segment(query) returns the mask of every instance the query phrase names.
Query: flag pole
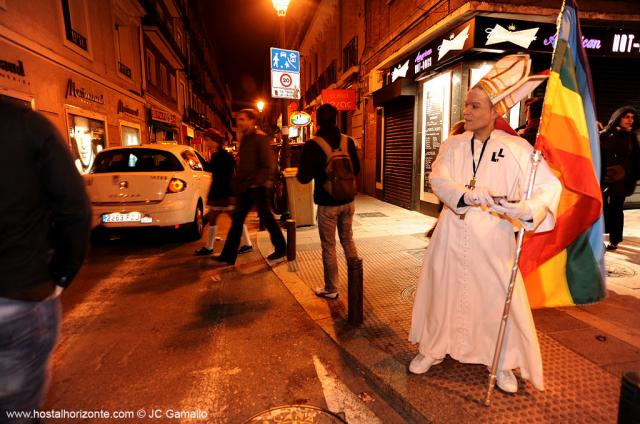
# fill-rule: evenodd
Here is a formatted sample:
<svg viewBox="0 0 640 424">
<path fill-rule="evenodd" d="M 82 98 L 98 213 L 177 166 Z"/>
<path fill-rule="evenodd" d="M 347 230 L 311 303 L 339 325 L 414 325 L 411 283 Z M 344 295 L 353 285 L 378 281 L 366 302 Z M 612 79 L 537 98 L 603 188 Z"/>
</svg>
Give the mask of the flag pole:
<svg viewBox="0 0 640 424">
<path fill-rule="evenodd" d="M 497 370 L 500 358 L 510 312 L 511 302 L 516 279 L 518 271 L 518 265 L 523 243 L 525 230 L 523 226 L 520 226 L 517 241 L 517 245 L 505 302 L 495 350 L 488 380 L 487 390 L 484 405 L 490 407 L 492 393 L 495 387 Z M 527 188 L 525 199 L 530 199 L 533 192 L 533 188 L 538 165 L 542 156 L 540 150 L 534 150 L 531 157 L 532 164 L 528 179 Z"/>
</svg>

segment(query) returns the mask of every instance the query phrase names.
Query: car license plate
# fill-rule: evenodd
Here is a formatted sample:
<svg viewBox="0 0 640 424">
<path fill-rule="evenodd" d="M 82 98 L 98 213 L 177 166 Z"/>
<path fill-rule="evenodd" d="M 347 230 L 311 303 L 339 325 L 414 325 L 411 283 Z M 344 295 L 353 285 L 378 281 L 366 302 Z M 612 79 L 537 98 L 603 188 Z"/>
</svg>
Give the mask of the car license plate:
<svg viewBox="0 0 640 424">
<path fill-rule="evenodd" d="M 113 223 L 134 222 L 141 222 L 142 216 L 140 212 L 119 213 L 115 213 L 103 214 L 102 217 L 102 223 Z"/>
</svg>

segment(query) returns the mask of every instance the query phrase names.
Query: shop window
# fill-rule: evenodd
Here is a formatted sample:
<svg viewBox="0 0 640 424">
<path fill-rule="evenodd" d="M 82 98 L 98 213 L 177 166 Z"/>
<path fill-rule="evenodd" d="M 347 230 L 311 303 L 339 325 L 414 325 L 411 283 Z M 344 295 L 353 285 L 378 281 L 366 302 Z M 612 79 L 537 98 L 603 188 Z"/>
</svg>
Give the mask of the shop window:
<svg viewBox="0 0 640 424">
<path fill-rule="evenodd" d="M 156 74 L 156 69 L 155 58 L 154 54 L 150 51 L 146 49 L 146 66 L 147 80 L 153 85 L 157 85 Z"/>
<path fill-rule="evenodd" d="M 63 18 L 65 35 L 66 40 L 83 51 L 88 52 L 89 50 L 88 33 L 88 17 L 85 0 L 61 0 Z"/>
<path fill-rule="evenodd" d="M 67 120 L 69 131 L 72 154 L 75 160 L 75 165 L 80 173 L 84 174 L 89 172 L 98 153 L 106 147 L 105 122 L 102 120 L 94 119 L 69 113 L 67 116 Z"/>
<path fill-rule="evenodd" d="M 141 145 L 140 131 L 139 129 L 131 126 L 121 125 L 121 131 L 122 145 L 124 146 Z"/>
<path fill-rule="evenodd" d="M 162 63 L 161 62 L 159 66 L 160 68 L 159 83 L 158 85 L 161 90 L 163 94 L 168 94 L 167 83 L 167 70 L 166 66 Z"/>
</svg>

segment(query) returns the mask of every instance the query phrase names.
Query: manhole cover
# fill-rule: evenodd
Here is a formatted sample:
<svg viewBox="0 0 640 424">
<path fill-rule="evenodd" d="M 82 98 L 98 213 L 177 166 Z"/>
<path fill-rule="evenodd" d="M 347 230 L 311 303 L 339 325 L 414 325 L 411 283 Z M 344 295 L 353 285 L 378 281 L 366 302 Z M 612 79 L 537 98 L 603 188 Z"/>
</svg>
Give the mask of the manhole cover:
<svg viewBox="0 0 640 424">
<path fill-rule="evenodd" d="M 380 212 L 364 212 L 362 213 L 356 213 L 357 216 L 363 218 L 369 218 L 382 217 L 386 217 L 388 216 Z"/>
<path fill-rule="evenodd" d="M 606 264 L 607 277 L 632 277 L 636 275 L 636 271 L 627 265 L 614 261 L 609 260 Z"/>
<path fill-rule="evenodd" d="M 251 418 L 245 422 L 246 424 L 253 423 L 267 424 L 271 423 L 286 424 L 344 424 L 347 422 L 337 415 L 330 412 L 316 407 L 303 405 L 286 406 L 276 407 L 260 413 Z"/>
</svg>

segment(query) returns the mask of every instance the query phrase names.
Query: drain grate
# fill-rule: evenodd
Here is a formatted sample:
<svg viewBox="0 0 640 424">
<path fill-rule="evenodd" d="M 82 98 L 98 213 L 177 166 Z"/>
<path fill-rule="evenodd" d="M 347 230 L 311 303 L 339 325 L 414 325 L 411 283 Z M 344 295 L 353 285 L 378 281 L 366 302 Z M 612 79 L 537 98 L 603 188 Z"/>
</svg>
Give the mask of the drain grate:
<svg viewBox="0 0 640 424">
<path fill-rule="evenodd" d="M 329 411 L 312 406 L 302 405 L 290 405 L 286 406 L 276 407 L 258 414 L 245 422 L 245 424 L 312 424 L 343 424 L 347 422 L 344 419 L 337 415 Z"/>
<path fill-rule="evenodd" d="M 371 218 L 386 217 L 388 216 L 383 213 L 379 212 L 365 212 L 361 213 L 356 213 L 357 216 L 361 218 Z"/>
</svg>

